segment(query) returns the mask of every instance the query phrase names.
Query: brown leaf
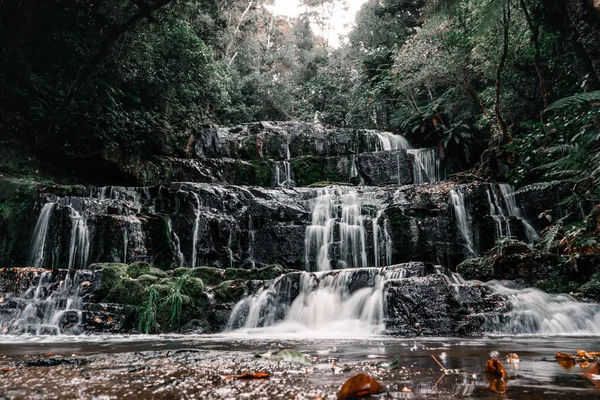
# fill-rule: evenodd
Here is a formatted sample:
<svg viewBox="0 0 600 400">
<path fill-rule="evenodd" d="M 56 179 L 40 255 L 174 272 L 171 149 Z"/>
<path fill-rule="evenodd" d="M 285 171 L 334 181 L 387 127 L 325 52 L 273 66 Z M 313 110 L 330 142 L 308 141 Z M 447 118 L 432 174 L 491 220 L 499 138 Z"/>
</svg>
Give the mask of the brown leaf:
<svg viewBox="0 0 600 400">
<path fill-rule="evenodd" d="M 506 392 L 507 383 L 505 379 L 503 378 L 492 378 L 488 377 L 491 375 L 486 375 L 487 379 L 488 379 L 489 385 L 490 390 L 496 393 L 502 394 Z"/>
<path fill-rule="evenodd" d="M 55 355 L 52 353 L 47 353 L 43 355 L 46 357 L 51 357 Z"/>
<path fill-rule="evenodd" d="M 86 287 L 92 286 L 92 282 L 88 281 L 85 281 L 81 283 L 81 286 Z"/>
<path fill-rule="evenodd" d="M 519 356 L 515 353 L 509 353 L 506 357 L 506 361 L 510 364 L 516 364 L 520 362 L 520 360 Z"/>
<path fill-rule="evenodd" d="M 488 360 L 486 364 L 485 371 L 486 375 L 489 375 L 493 377 L 502 378 L 506 378 L 506 373 L 504 368 L 502 364 L 498 359 L 494 358 L 489 360 Z"/>
<path fill-rule="evenodd" d="M 567 370 L 571 369 L 572 368 L 576 365 L 576 362 L 575 357 L 569 354 L 565 353 L 558 352 L 555 357 L 560 366 Z"/>
<path fill-rule="evenodd" d="M 361 372 L 360 374 L 354 376 L 347 380 L 342 386 L 340 390 L 337 394 L 337 400 L 350 400 L 374 394 L 382 393 L 385 389 L 382 385 L 370 376 Z"/>
<path fill-rule="evenodd" d="M 102 323 L 102 322 L 101 318 L 97 317 L 94 317 L 93 320 L 93 322 L 98 323 Z"/>
<path fill-rule="evenodd" d="M 597 361 L 586 369 L 584 374 L 586 378 L 587 378 L 592 381 L 597 388 L 600 388 L 600 380 L 597 379 L 600 375 L 600 363 Z"/>
<path fill-rule="evenodd" d="M 588 359 L 588 360 L 593 358 L 592 356 L 582 349 L 578 349 L 577 353 L 577 357 L 583 358 L 584 359 Z"/>
<path fill-rule="evenodd" d="M 247 372 L 240 375 L 234 375 L 224 376 L 223 378 L 227 380 L 232 379 L 268 379 L 270 378 L 270 374 L 264 372 L 256 373 L 249 373 Z"/>
<path fill-rule="evenodd" d="M 0 371 L 3 373 L 7 373 L 12 372 L 15 370 L 12 368 L 4 368 Z"/>
</svg>

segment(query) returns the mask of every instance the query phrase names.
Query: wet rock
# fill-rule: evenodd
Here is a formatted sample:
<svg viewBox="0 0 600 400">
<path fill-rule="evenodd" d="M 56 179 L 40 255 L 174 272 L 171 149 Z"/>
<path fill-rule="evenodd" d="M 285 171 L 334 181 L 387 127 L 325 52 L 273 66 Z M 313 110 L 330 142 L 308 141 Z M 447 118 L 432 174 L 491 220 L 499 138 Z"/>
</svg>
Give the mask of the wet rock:
<svg viewBox="0 0 600 400">
<path fill-rule="evenodd" d="M 138 262 L 132 264 L 127 267 L 127 274 L 132 278 L 137 278 L 143 275 L 149 275 L 157 277 L 163 278 L 167 276 L 166 272 L 154 267 L 147 263 L 142 262 Z"/>
</svg>

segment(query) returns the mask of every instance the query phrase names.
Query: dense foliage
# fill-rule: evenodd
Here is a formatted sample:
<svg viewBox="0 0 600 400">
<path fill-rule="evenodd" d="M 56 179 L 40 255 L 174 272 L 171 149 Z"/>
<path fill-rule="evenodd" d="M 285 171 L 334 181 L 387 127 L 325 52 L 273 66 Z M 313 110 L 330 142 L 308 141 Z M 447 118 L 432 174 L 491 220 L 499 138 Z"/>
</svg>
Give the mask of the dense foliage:
<svg viewBox="0 0 600 400">
<path fill-rule="evenodd" d="M 472 168 L 485 177 L 508 179 L 519 184 L 554 185 L 576 194 L 577 202 L 596 203 L 600 198 L 598 179 L 598 110 L 600 71 L 600 14 L 596 1 L 580 0 L 369 0 L 361 7 L 351 34 L 335 49 L 329 42 L 332 17 L 347 4 L 344 0 L 302 0 L 307 12 L 294 19 L 273 15 L 266 7 L 273 1 L 189 0 L 55 0 L 44 2 L 8 0 L 0 4 L 0 126 L 3 143 L 26 143 L 37 156 L 73 167 L 114 165 L 134 176 L 141 161 L 153 155 L 188 156 L 194 131 L 210 124 L 227 125 L 258 120 L 315 120 L 331 125 L 392 130 L 407 135 L 416 146 L 438 146 L 441 157 L 453 157 L 463 169 Z M 574 95 L 569 101 L 553 102 Z"/>
</svg>

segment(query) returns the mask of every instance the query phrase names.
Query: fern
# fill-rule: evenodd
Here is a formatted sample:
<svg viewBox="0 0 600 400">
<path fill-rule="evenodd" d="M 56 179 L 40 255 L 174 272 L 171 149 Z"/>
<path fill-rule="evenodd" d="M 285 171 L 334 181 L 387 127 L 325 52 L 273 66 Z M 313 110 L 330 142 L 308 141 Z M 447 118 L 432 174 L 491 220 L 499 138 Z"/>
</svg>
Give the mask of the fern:
<svg viewBox="0 0 600 400">
<path fill-rule="evenodd" d="M 556 101 L 547 107 L 545 111 L 547 111 L 570 106 L 578 105 L 594 101 L 600 101 L 600 91 L 595 91 L 591 92 L 580 93 L 575 95 L 560 99 Z"/>
<path fill-rule="evenodd" d="M 538 182 L 525 186 L 515 191 L 515 195 L 522 194 L 534 191 L 538 191 L 549 190 L 566 183 L 562 180 L 552 180 L 554 181 Z"/>
</svg>

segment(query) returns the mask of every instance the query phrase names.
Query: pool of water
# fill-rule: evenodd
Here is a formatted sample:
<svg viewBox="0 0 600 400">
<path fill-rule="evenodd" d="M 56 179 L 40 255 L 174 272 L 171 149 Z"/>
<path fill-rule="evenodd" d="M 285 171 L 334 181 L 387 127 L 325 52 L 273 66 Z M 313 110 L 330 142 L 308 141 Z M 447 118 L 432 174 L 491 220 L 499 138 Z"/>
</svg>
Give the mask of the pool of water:
<svg viewBox="0 0 600 400">
<path fill-rule="evenodd" d="M 295 375 L 286 385 L 297 392 L 295 398 L 302 398 L 302 392 L 334 396 L 336 389 L 349 377 L 359 372 L 369 372 L 389 388 L 389 398 L 456 398 L 465 395 L 476 398 L 497 398 L 501 396 L 491 390 L 483 372 L 487 360 L 494 356 L 503 361 L 508 375 L 508 382 L 503 399 L 600 399 L 600 382 L 593 379 L 580 364 L 568 370 L 558 364 L 554 357 L 557 352 L 576 354 L 577 350 L 600 351 L 600 337 L 548 337 L 518 336 L 430 338 L 396 338 L 375 336 L 365 339 L 343 338 L 314 338 L 254 336 L 246 333 L 216 335 L 100 336 L 0 336 L 0 359 L 5 369 L 14 369 L 3 377 L 0 389 L 9 394 L 15 389 L 5 380 L 17 372 L 24 383 L 30 374 L 40 382 L 50 378 L 40 373 L 39 369 L 51 370 L 63 371 L 67 377 L 69 371 L 81 373 L 80 365 L 40 365 L 22 360 L 69 358 L 86 359 L 86 364 L 106 366 L 93 371 L 92 377 L 104 376 L 104 384 L 94 384 L 94 395 L 112 394 L 111 381 L 122 379 L 110 372 L 112 362 L 116 371 L 131 365 L 130 357 L 139 357 L 133 364 L 171 373 L 186 370 L 189 375 L 199 374 L 212 383 L 205 387 L 220 387 L 210 397 L 218 398 L 282 398 L 282 393 L 276 386 L 263 386 L 258 382 L 237 387 L 231 383 L 215 384 L 215 377 L 246 369 L 266 370 L 276 376 L 287 376 L 293 370 Z M 254 353 L 265 353 L 269 348 L 275 353 L 282 348 L 293 348 L 311 357 L 313 361 L 311 365 L 297 365 L 253 358 Z M 388 361 L 399 354 L 399 369 L 394 371 L 381 370 L 374 365 L 382 361 Z M 517 353 L 520 359 L 519 364 L 509 364 L 503 360 L 508 353 Z M 174 389 L 168 393 L 175 397 L 185 397 L 195 392 L 188 387 L 184 393 Z M 143 388 L 150 380 L 143 378 L 139 393 L 124 397 L 142 398 Z M 340 374 L 328 367 L 332 361 L 346 368 Z M 171 355 L 193 354 L 184 362 Z M 49 397 L 60 390 L 60 383 L 52 379 L 57 391 L 45 394 Z M 445 374 L 432 357 L 439 361 L 448 370 Z M 264 389 L 259 397 L 253 397 L 258 387 Z M 21 387 L 26 392 L 15 392 L 21 396 L 31 394 Z M 412 392 L 400 392 L 405 385 Z M 135 379 L 127 385 L 135 387 Z M 161 364 L 152 364 L 161 359 Z"/>
</svg>

